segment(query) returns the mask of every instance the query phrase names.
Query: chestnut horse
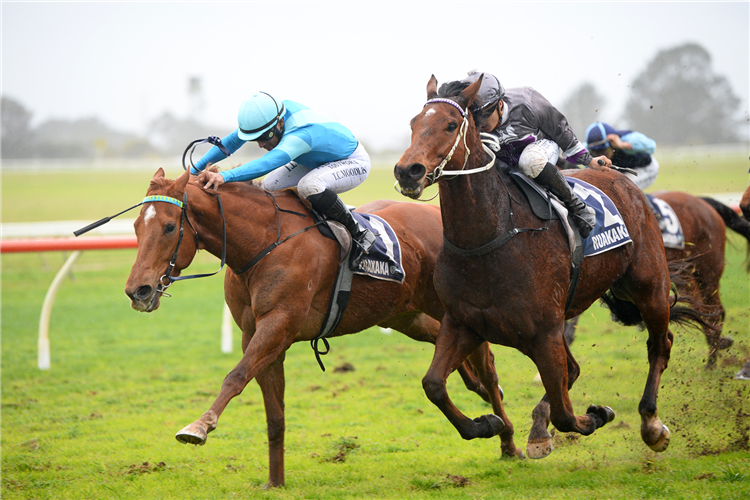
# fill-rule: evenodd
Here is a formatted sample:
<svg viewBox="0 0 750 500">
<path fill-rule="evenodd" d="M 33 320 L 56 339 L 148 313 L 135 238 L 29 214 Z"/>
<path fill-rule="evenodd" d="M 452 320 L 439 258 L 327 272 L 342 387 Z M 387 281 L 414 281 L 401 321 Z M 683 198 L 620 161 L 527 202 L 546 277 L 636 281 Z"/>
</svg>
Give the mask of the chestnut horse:
<svg viewBox="0 0 750 500">
<path fill-rule="evenodd" d="M 531 358 L 539 370 L 546 394 L 533 413 L 534 421 L 526 453 L 533 458 L 540 458 L 552 452 L 551 437 L 546 427 L 550 422 L 560 431 L 589 435 L 615 418 L 610 407 L 589 405 L 585 415 L 575 415 L 568 392 L 581 371 L 563 338 L 564 318 L 577 316 L 607 292 L 611 312 L 632 324 L 643 323 L 648 331 L 647 351 L 650 368 L 640 407 L 642 440 L 654 451 L 665 451 L 671 435 L 657 415 L 657 397 L 661 375 L 667 366 L 673 339 L 669 321 L 706 323 L 701 312 L 670 303 L 670 276 L 658 224 L 640 190 L 625 176 L 615 171 L 583 170 L 572 174 L 604 191 L 620 210 L 633 243 L 584 259 L 579 282 L 569 309 L 565 312 L 566 296 L 571 277 L 571 254 L 565 230 L 559 221 L 544 222 L 544 231 L 502 162 L 493 166 L 493 154 L 484 146 L 469 109 L 481 85 L 482 77 L 455 96 L 438 96 L 437 81 L 433 75 L 427 86 L 427 103 L 411 123 L 412 141 L 393 171 L 403 194 L 418 199 L 427 185 L 438 183 L 445 243 L 438 255 L 435 273 L 435 287 L 445 309 L 431 365 L 422 382 L 428 398 L 440 409 L 464 439 L 492 436 L 479 419 L 468 419 L 451 403 L 445 383 L 448 376 L 484 341 L 516 348 Z M 700 305 L 690 298 L 680 298 L 690 305 Z"/>
<path fill-rule="evenodd" d="M 747 238 L 750 246 L 750 223 L 738 216 L 731 208 L 716 200 L 704 197 L 700 198 L 683 192 L 673 191 L 652 193 L 658 198 L 668 203 L 679 220 L 685 240 L 684 249 L 665 248 L 668 262 L 688 262 L 693 279 L 683 284 L 677 289 L 685 293 L 693 293 L 687 287 L 696 286 L 703 302 L 714 307 L 718 315 L 712 320 L 713 328 L 703 328 L 709 350 L 706 367 L 713 368 L 717 359 L 718 351 L 729 348 L 734 342 L 731 338 L 721 336 L 721 329 L 725 314 L 720 298 L 719 287 L 725 264 L 725 250 L 726 228 L 730 228 Z M 565 337 L 570 346 L 573 341 L 577 317 L 566 322 Z"/>
<path fill-rule="evenodd" d="M 269 452 L 269 486 L 284 485 L 284 354 L 293 342 L 312 340 L 318 334 L 327 312 L 339 266 L 340 252 L 338 243 L 321 235 L 299 197 L 292 191 L 268 193 L 249 183 L 223 184 L 218 191 L 207 191 L 190 179 L 187 172 L 174 181 L 165 178 L 160 168 L 151 181 L 147 196 L 161 196 L 170 202 L 145 202 L 134 225 L 139 247 L 125 290 L 135 310 L 149 312 L 159 307 L 162 282 L 172 256 L 176 254 L 173 276 L 188 266 L 199 248 L 219 257 L 226 254 L 225 298 L 234 319 L 242 331 L 243 358 L 225 378 L 218 396 L 208 411 L 177 434 L 176 438 L 182 443 L 204 444 L 230 400 L 241 392 L 254 377 L 262 390 L 267 417 Z M 439 207 L 383 200 L 365 205 L 360 209 L 377 215 L 389 222 L 400 240 L 405 278 L 402 284 L 354 275 L 348 305 L 332 337 L 358 332 L 375 325 L 395 329 L 416 340 L 434 343 L 444 311 L 433 286 L 433 270 L 442 235 Z M 459 369 L 466 384 L 491 403 L 495 412 L 504 412 L 490 346 L 486 343 L 471 354 L 472 367 L 464 366 Z M 279 245 L 244 273 L 235 273 L 275 241 L 278 242 L 297 232 L 301 232 Z M 501 432 L 502 448 L 517 452 L 513 439 L 513 429 L 509 424 Z M 226 222 L 226 245 L 222 244 L 222 227 Z M 173 202 L 185 199 L 184 211 Z"/>
</svg>

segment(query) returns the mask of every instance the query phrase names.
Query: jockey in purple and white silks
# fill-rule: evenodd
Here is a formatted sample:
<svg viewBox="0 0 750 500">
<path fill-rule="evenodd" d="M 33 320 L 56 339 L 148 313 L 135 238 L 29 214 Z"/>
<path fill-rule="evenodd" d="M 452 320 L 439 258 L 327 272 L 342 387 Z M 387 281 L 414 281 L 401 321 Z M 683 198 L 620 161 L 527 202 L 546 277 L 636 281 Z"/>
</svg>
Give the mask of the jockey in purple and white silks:
<svg viewBox="0 0 750 500">
<path fill-rule="evenodd" d="M 338 194 L 350 190 L 364 182 L 371 169 L 370 158 L 362 144 L 357 140 L 349 129 L 319 113 L 293 101 L 277 101 L 269 94 L 261 92 L 247 99 L 239 108 L 237 129 L 222 139 L 222 143 L 230 153 L 234 153 L 248 141 L 254 141 L 269 153 L 236 168 L 218 173 L 203 170 L 210 164 L 227 158 L 217 146 L 213 147 L 194 165 L 200 172 L 199 182 L 205 182 L 204 189 L 215 188 L 225 182 L 247 181 L 266 175 L 261 184 L 263 189 L 276 190 L 296 187 L 300 197 L 309 201 L 316 210 L 345 226 L 352 236 L 354 242 L 350 266 L 356 270 L 364 254 L 368 254 L 375 241 L 375 236 L 356 222 Z"/>
<path fill-rule="evenodd" d="M 468 86 L 484 74 L 479 91 L 470 109 L 481 131 L 491 136 L 495 145 L 488 143 L 489 147 L 496 151 L 497 158 L 511 166 L 517 166 L 528 176 L 548 188 L 566 205 L 583 238 L 587 237 L 595 225 L 595 213 L 573 192 L 556 165 L 560 149 L 563 157 L 573 164 L 602 169 L 611 166 L 611 161 L 604 156 L 593 158 L 576 137 L 564 116 L 545 98 L 531 87 L 514 88 L 506 90 L 493 74 L 471 71 L 466 79 L 443 84 L 438 93 L 442 95 L 449 95 Z M 603 166 L 597 165 L 599 160 L 603 160 Z"/>
</svg>

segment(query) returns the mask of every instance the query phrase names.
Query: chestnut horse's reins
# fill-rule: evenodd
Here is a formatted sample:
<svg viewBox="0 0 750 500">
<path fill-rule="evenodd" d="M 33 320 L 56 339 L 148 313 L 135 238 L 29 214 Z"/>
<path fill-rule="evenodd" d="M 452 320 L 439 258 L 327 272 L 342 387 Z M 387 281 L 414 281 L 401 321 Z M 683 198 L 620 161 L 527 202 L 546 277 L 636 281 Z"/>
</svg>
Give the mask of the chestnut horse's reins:
<svg viewBox="0 0 750 500">
<path fill-rule="evenodd" d="M 226 261 L 226 225 L 222 203 L 219 195 L 217 195 L 217 200 L 222 218 L 223 231 L 222 234 L 222 248 L 221 265 L 217 272 L 174 277 L 171 274 L 176 263 L 177 256 L 184 234 L 184 221 L 186 221 L 194 233 L 194 238 L 197 249 L 199 238 L 198 234 L 189 219 L 187 212 L 187 193 L 185 191 L 183 201 L 171 197 L 160 195 L 154 195 L 145 197 L 141 202 L 115 215 L 108 217 L 102 219 L 74 232 L 76 237 L 94 229 L 131 210 L 149 202 L 166 202 L 177 206 L 181 208 L 181 214 L 179 235 L 177 245 L 168 266 L 166 273 L 160 278 L 154 301 L 160 294 L 170 298 L 170 294 L 164 292 L 173 282 L 189 279 L 213 276 L 222 270 Z M 166 285 L 164 282 L 165 278 L 167 281 Z"/>
</svg>

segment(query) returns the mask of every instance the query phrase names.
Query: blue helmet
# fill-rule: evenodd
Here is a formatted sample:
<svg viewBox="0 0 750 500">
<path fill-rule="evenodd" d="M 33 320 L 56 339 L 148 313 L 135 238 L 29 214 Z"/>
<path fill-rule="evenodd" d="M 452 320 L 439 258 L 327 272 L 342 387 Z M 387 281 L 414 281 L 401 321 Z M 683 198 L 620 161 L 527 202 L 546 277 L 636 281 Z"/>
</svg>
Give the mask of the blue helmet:
<svg viewBox="0 0 750 500">
<path fill-rule="evenodd" d="M 603 122 L 594 122 L 586 129 L 586 142 L 584 145 L 589 151 L 594 150 L 602 150 L 608 148 L 610 145 L 606 135 L 613 134 L 620 136 L 625 135 L 631 131 L 627 130 L 617 130 L 608 124 Z"/>
<path fill-rule="evenodd" d="M 238 118 L 239 138 L 245 141 L 251 141 L 256 140 L 262 135 L 276 125 L 286 112 L 285 107 L 282 103 L 277 102 L 272 96 L 264 92 L 259 92 L 248 99 L 241 104 L 238 114 Z"/>
</svg>

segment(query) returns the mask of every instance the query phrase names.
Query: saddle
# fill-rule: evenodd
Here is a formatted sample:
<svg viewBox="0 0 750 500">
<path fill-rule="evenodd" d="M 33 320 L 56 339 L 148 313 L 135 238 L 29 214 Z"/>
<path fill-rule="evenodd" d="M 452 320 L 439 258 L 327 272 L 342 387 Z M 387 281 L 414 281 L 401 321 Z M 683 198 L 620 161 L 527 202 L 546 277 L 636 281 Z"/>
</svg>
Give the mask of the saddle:
<svg viewBox="0 0 750 500">
<path fill-rule="evenodd" d="M 535 216 L 543 221 L 556 220 L 561 220 L 566 229 L 571 251 L 571 279 L 567 293 L 565 312 L 569 311 L 580 277 L 581 265 L 584 259 L 583 242 L 580 233 L 569 214 L 566 221 L 562 219 L 557 209 L 553 209 L 553 195 L 519 170 L 509 169 L 510 176 L 524 194 Z M 555 203 L 567 212 L 559 201 L 555 199 Z"/>
</svg>

